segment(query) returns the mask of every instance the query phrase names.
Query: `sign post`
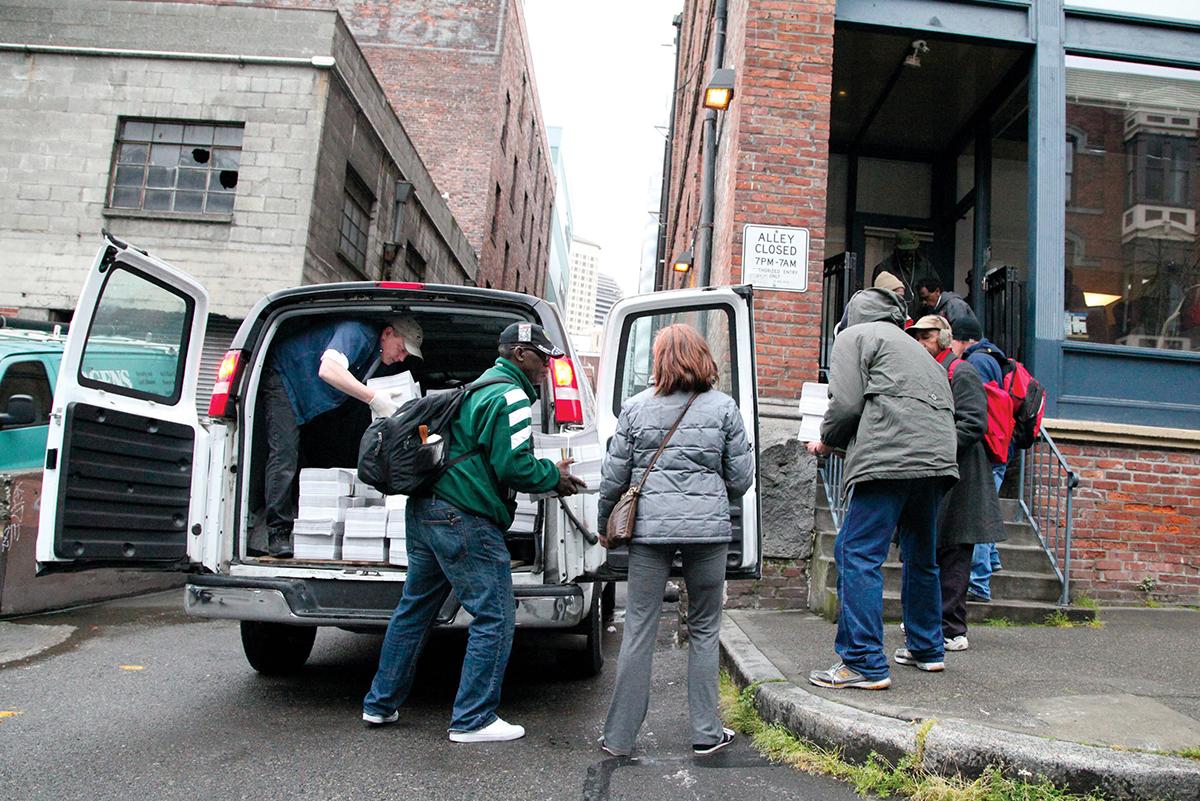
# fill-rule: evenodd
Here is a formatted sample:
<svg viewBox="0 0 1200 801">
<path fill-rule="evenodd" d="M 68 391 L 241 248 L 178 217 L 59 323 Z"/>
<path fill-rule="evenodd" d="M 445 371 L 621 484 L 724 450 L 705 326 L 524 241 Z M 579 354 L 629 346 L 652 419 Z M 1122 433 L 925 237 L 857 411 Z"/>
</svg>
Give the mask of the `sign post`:
<svg viewBox="0 0 1200 801">
<path fill-rule="evenodd" d="M 746 224 L 744 228 L 743 242 L 742 281 L 757 288 L 801 292 L 807 291 L 808 285 L 809 230 L 805 228 Z"/>
</svg>

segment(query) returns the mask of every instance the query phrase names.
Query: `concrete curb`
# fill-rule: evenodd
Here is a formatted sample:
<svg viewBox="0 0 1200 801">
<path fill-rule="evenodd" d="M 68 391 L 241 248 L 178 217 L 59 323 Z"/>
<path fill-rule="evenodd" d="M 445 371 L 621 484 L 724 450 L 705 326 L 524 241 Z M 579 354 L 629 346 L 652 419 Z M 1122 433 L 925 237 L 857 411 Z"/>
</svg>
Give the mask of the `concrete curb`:
<svg viewBox="0 0 1200 801">
<path fill-rule="evenodd" d="M 1097 792 L 1114 801 L 1193 801 L 1200 797 L 1200 762 L 1188 759 L 1120 751 L 1009 732 L 958 719 L 939 719 L 925 739 L 924 768 L 945 775 L 977 776 L 990 765 L 997 765 L 1007 777 L 1018 778 L 1043 778 L 1076 792 Z M 728 615 L 723 615 L 720 638 L 722 662 L 737 684 L 744 686 L 759 683 L 754 693 L 754 705 L 765 721 L 782 725 L 797 736 L 825 747 L 839 748 L 850 761 L 862 762 L 873 752 L 893 761 L 916 750 L 916 734 L 919 724 L 859 710 L 813 694 L 787 680 Z"/>
</svg>

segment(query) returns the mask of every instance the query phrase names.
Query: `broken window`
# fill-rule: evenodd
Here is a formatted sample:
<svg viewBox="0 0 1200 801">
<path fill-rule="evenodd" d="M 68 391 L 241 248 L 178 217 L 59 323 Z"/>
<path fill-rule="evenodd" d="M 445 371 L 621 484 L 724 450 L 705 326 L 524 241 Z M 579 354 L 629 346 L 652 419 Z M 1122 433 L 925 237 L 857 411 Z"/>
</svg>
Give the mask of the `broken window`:
<svg viewBox="0 0 1200 801">
<path fill-rule="evenodd" d="M 239 124 L 196 123 L 123 118 L 120 122 L 110 179 L 109 208 L 194 214 L 228 215 L 232 213 L 237 184 L 244 128 Z"/>
</svg>

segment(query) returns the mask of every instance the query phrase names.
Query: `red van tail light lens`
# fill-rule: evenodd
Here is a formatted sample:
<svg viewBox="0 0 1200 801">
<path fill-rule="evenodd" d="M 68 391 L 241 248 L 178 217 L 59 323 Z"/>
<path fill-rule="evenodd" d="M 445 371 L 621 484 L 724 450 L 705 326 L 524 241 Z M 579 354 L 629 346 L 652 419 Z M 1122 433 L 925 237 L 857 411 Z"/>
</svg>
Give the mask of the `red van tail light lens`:
<svg viewBox="0 0 1200 801">
<path fill-rule="evenodd" d="M 376 285 L 381 288 L 411 290 L 419 290 L 424 289 L 425 285 L 423 283 L 415 282 L 377 281 Z"/>
<path fill-rule="evenodd" d="M 232 412 L 230 401 L 231 390 L 238 373 L 242 352 L 238 350 L 229 350 L 225 355 L 219 367 L 217 379 L 213 387 L 213 392 L 208 411 L 209 417 L 215 418 L 229 416 Z"/>
<path fill-rule="evenodd" d="M 555 405 L 555 421 L 559 424 L 583 424 L 581 396 L 575 369 L 571 359 L 563 357 L 551 360 L 551 373 Z"/>
</svg>

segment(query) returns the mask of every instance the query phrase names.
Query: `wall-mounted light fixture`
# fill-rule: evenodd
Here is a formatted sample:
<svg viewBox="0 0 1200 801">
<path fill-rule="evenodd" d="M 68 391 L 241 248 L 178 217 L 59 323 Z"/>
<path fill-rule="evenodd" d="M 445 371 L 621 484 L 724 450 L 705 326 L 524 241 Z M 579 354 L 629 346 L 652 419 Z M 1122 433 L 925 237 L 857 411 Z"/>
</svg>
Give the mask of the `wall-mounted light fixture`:
<svg viewBox="0 0 1200 801">
<path fill-rule="evenodd" d="M 384 243 L 382 257 L 386 263 L 393 263 L 398 255 L 401 247 L 403 227 L 403 215 L 404 209 L 413 194 L 413 186 L 411 182 L 401 179 L 394 183 L 394 207 L 393 228 L 391 240 Z"/>
<path fill-rule="evenodd" d="M 722 68 L 715 70 L 709 83 L 705 90 L 703 106 L 707 108 L 720 111 L 726 110 L 733 99 L 736 74 L 734 68 Z"/>
<path fill-rule="evenodd" d="M 673 270 L 678 273 L 687 273 L 692 269 L 693 257 L 692 251 L 688 249 L 683 252 L 676 257 L 673 264 Z"/>
</svg>

